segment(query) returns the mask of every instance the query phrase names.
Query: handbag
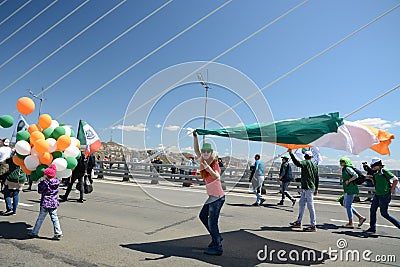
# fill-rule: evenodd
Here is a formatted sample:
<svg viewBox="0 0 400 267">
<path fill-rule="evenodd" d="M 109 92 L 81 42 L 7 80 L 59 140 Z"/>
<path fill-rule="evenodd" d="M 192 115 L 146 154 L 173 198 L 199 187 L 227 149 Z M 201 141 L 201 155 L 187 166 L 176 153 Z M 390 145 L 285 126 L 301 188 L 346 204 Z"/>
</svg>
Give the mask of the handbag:
<svg viewBox="0 0 400 267">
<path fill-rule="evenodd" d="M 84 193 L 86 194 L 90 194 L 93 190 L 93 186 L 90 182 L 87 175 L 85 175 L 84 180 Z"/>
</svg>

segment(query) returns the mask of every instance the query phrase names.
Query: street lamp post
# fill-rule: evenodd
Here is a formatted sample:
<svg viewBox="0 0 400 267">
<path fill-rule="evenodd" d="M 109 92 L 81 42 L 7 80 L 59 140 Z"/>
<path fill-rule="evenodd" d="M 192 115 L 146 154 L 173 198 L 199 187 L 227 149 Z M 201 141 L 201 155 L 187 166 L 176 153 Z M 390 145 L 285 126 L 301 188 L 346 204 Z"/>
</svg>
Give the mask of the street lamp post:
<svg viewBox="0 0 400 267">
<path fill-rule="evenodd" d="M 206 125 L 207 110 L 208 96 L 208 91 L 210 88 L 207 82 L 205 82 L 201 74 L 199 74 L 197 75 L 199 82 L 200 80 L 200 84 L 205 88 L 206 92 L 205 102 L 204 113 L 203 125 L 203 129 L 205 129 Z M 203 145 L 205 141 L 205 135 L 203 135 Z"/>
<path fill-rule="evenodd" d="M 43 91 L 43 87 L 42 90 L 40 94 L 39 95 L 35 95 L 31 90 L 29 90 L 29 94 L 34 98 L 39 100 L 39 116 L 38 114 L 39 118 L 41 114 L 42 104 L 43 101 L 47 99 L 44 98 Z"/>
</svg>

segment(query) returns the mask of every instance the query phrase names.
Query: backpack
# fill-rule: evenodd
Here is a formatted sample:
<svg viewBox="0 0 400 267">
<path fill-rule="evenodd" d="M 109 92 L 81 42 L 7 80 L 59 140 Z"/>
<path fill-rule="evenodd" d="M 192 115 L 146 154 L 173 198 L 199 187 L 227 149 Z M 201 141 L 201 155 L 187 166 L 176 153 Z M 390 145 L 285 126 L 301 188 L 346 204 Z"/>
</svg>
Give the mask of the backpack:
<svg viewBox="0 0 400 267">
<path fill-rule="evenodd" d="M 393 195 L 400 196 L 400 179 L 399 182 L 397 184 L 394 192 Z M 383 173 L 391 188 L 392 185 L 391 180 L 391 178 L 387 177 L 385 173 Z"/>
<path fill-rule="evenodd" d="M 363 184 L 366 180 L 366 176 L 361 172 L 362 171 L 354 167 L 349 167 L 353 169 L 358 176 L 359 177 L 355 179 L 357 180 L 352 181 L 356 184 L 359 185 Z M 348 173 L 347 168 L 346 166 L 346 169 L 345 169 L 348 174 L 350 175 L 352 174 Z"/>
</svg>

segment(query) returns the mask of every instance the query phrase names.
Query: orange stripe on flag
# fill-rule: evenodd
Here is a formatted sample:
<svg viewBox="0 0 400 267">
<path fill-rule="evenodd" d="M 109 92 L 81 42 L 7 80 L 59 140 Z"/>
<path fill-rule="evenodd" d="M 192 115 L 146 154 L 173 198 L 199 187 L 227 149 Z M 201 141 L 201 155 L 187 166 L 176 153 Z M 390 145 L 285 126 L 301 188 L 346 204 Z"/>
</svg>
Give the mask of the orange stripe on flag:
<svg viewBox="0 0 400 267">
<path fill-rule="evenodd" d="M 392 141 L 395 137 L 394 135 L 383 130 L 375 128 L 370 126 L 364 125 L 366 127 L 378 138 L 379 142 L 379 143 L 369 148 L 383 155 L 390 155 L 389 145 L 390 145 Z"/>
</svg>

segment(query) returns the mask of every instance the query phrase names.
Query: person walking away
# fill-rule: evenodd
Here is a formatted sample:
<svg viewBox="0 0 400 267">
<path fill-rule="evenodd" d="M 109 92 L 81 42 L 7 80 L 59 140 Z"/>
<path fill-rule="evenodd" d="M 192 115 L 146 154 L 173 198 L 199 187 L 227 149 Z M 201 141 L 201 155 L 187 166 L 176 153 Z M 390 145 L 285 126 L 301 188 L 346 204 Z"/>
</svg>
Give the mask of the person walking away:
<svg viewBox="0 0 400 267">
<path fill-rule="evenodd" d="M 370 209 L 370 227 L 364 232 L 369 233 L 376 233 L 376 223 L 377 219 L 376 214 L 379 207 L 381 214 L 385 219 L 389 221 L 395 226 L 400 229 L 400 221 L 392 216 L 388 212 L 388 208 L 391 201 L 391 194 L 393 194 L 396 188 L 398 182 L 398 178 L 391 172 L 385 168 L 380 158 L 374 158 L 371 162 L 371 168 L 376 171 L 373 176 L 372 181 L 375 187 L 375 194 L 373 197 Z"/>
<path fill-rule="evenodd" d="M 19 199 L 19 194 L 23 187 L 26 181 L 26 175 L 19 166 L 15 165 L 11 157 L 6 160 L 6 162 L 9 166 L 9 170 L 8 175 L 5 182 L 4 191 L 4 195 L 6 206 L 6 211 L 1 214 L 5 216 L 12 215 L 16 215 Z"/>
<path fill-rule="evenodd" d="M 54 230 L 54 240 L 60 240 L 63 235 L 62 232 L 57 214 L 57 209 L 59 205 L 58 198 L 58 193 L 60 182 L 56 177 L 55 179 L 56 171 L 56 166 L 52 163 L 44 172 L 44 178 L 38 185 L 38 192 L 42 195 L 40 203 L 40 210 L 38 218 L 32 231 L 27 234 L 34 238 L 38 237 L 39 231 L 44 220 L 48 213 L 53 224 Z"/>
<path fill-rule="evenodd" d="M 214 156 L 212 147 L 210 143 L 204 143 L 200 151 L 196 132 L 194 130 L 193 134 L 194 138 L 194 149 L 196 154 L 200 159 L 200 175 L 205 180 L 208 197 L 200 212 L 199 217 L 201 221 L 211 235 L 212 240 L 208 247 L 204 252 L 207 255 L 219 256 L 223 254 L 222 239 L 219 229 L 218 223 L 221 209 L 225 201 L 225 197 L 220 178 L 220 168 Z"/>
<path fill-rule="evenodd" d="M 1 148 L 0 146 L 0 176 L 1 188 L 1 192 L 3 192 L 4 186 L 4 184 L 6 180 L 6 178 L 9 172 L 9 166 L 6 161 L 7 159 L 11 157 L 12 151 L 13 150 L 9 147 L 10 143 L 9 139 L 3 139 L 2 142 L 3 144 Z"/>
<path fill-rule="evenodd" d="M 86 159 L 87 163 L 87 176 L 91 184 L 93 184 L 92 173 L 94 167 L 95 169 L 96 164 L 96 160 L 94 155 L 93 154 L 89 155 Z"/>
<path fill-rule="evenodd" d="M 292 170 L 290 165 L 289 162 L 289 157 L 287 156 L 283 156 L 282 158 L 281 156 L 282 163 L 280 168 L 279 179 L 280 183 L 281 181 L 281 190 L 282 198 L 280 202 L 276 205 L 284 205 L 285 196 L 289 198 L 292 203 L 292 206 L 294 206 L 296 202 L 296 199 L 292 197 L 288 191 L 287 191 L 291 181 L 293 180 Z"/>
<path fill-rule="evenodd" d="M 264 164 L 261 160 L 259 154 L 256 154 L 254 158 L 255 158 L 255 165 L 249 180 L 252 184 L 253 191 L 256 196 L 256 202 L 251 205 L 255 206 L 259 206 L 262 205 L 265 201 L 261 194 L 261 190 L 263 185 L 264 179 L 264 174 L 265 168 Z"/>
<path fill-rule="evenodd" d="M 355 172 L 354 167 L 350 159 L 346 157 L 342 157 L 339 162 L 342 169 L 342 179 L 343 183 L 344 195 L 343 205 L 346 209 L 349 222 L 345 225 L 343 225 L 343 228 L 354 229 L 353 222 L 353 214 L 357 216 L 359 220 L 358 227 L 361 227 L 366 220 L 366 218 L 361 215 L 352 205 L 354 200 L 354 197 L 359 194 L 359 190 L 358 186 L 355 182 L 359 175 Z"/>
<path fill-rule="evenodd" d="M 291 148 L 288 151 L 292 160 L 295 165 L 301 169 L 301 190 L 302 188 L 301 196 L 299 202 L 299 212 L 298 219 L 290 224 L 293 228 L 302 228 L 302 224 L 301 224 L 305 209 L 306 204 L 310 214 L 310 226 L 302 230 L 309 232 L 316 232 L 316 216 L 313 198 L 315 196 L 318 194 L 319 176 L 318 171 L 318 166 L 311 161 L 313 155 L 311 151 L 305 151 L 305 160 L 299 161 L 293 154 Z"/>
<path fill-rule="evenodd" d="M 71 180 L 66 190 L 65 194 L 60 196 L 61 201 L 67 201 L 70 193 L 75 182 L 76 181 L 78 180 L 78 187 L 80 192 L 80 197 L 78 200 L 79 204 L 84 202 L 83 196 L 84 192 L 84 183 L 83 178 L 87 169 L 86 164 L 84 152 L 82 152 L 80 157 L 78 161 L 78 164 L 72 173 Z"/>
</svg>

